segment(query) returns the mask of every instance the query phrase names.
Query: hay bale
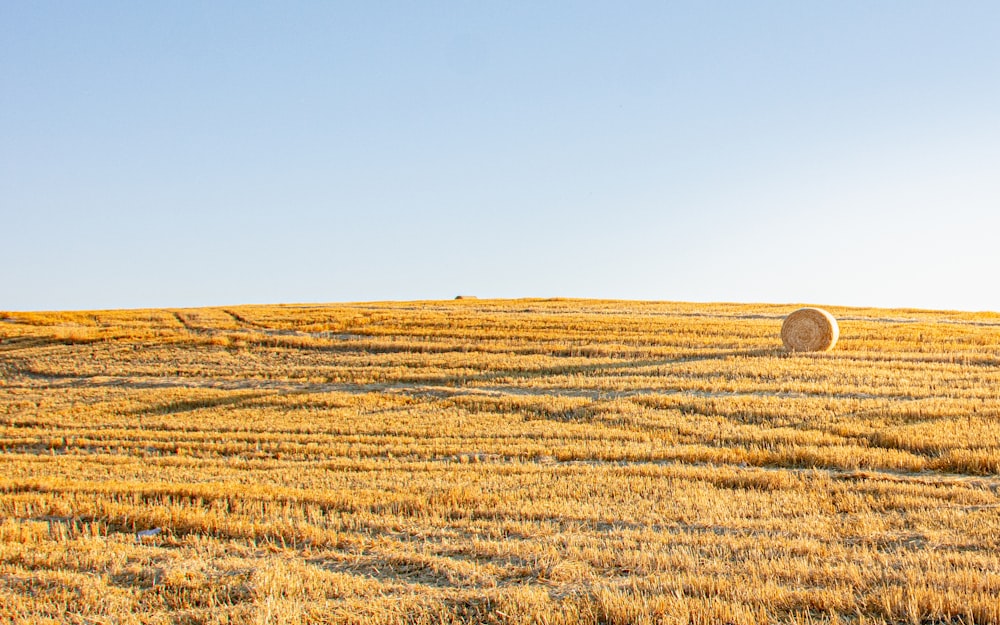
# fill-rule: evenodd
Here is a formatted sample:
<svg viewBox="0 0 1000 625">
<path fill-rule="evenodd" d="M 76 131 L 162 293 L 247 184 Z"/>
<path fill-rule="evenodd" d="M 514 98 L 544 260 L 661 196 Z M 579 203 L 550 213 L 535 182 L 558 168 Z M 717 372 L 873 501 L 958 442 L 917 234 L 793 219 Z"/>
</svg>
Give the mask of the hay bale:
<svg viewBox="0 0 1000 625">
<path fill-rule="evenodd" d="M 790 351 L 827 351 L 833 348 L 839 336 L 839 329 L 836 319 L 827 311 L 817 308 L 803 308 L 793 312 L 786 317 L 782 325 L 781 332 L 782 341 L 786 349 Z"/>
</svg>

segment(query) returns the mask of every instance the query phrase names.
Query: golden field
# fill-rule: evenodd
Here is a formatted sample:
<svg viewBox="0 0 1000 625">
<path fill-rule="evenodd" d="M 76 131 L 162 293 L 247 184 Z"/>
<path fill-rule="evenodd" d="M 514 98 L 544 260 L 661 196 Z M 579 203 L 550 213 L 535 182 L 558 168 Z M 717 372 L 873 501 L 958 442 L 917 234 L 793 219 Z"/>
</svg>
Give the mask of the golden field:
<svg viewBox="0 0 1000 625">
<path fill-rule="evenodd" d="M 547 624 L 1000 623 L 1000 314 L 826 307 L 839 319 L 841 338 L 832 353 L 786 354 L 779 337 L 782 319 L 796 306 L 551 300 L 458 301 L 0 314 L 0 623 L 542 623 Z"/>
</svg>

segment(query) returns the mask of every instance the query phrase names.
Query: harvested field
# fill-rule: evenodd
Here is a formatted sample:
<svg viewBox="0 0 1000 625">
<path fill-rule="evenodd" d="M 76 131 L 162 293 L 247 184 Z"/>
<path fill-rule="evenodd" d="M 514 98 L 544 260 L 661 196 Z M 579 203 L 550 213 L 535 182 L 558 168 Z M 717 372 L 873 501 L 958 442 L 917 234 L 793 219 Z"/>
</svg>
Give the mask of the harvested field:
<svg viewBox="0 0 1000 625">
<path fill-rule="evenodd" d="M 782 321 L 796 306 L 553 300 L 456 301 L 0 314 L 0 622 L 143 623 L 772 623 L 1000 623 L 1000 314 L 825 307 L 839 322 L 840 339 L 832 352 L 786 352 L 781 341 Z"/>
</svg>

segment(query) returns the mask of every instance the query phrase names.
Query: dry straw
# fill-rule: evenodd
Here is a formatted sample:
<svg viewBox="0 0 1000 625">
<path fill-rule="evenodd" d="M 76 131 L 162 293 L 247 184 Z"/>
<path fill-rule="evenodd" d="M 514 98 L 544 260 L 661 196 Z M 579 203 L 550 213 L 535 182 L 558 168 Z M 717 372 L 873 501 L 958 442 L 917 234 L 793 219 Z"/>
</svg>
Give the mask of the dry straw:
<svg viewBox="0 0 1000 625">
<path fill-rule="evenodd" d="M 827 311 L 817 308 L 803 308 L 793 312 L 786 317 L 782 325 L 781 332 L 782 341 L 786 349 L 790 351 L 827 351 L 833 348 L 839 336 L 839 329 L 836 319 Z"/>
</svg>

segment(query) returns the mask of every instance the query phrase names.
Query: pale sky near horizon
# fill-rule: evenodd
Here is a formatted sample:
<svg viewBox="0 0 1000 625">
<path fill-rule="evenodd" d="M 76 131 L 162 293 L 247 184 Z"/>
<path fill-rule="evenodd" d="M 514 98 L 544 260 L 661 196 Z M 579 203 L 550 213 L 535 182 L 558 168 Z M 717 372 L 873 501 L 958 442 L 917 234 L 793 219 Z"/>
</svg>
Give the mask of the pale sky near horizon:
<svg viewBox="0 0 1000 625">
<path fill-rule="evenodd" d="M 1000 311 L 1000 38 L 1000 2 L 696 2 L 0 2 L 0 310 L 86 309 L 451 298 L 456 295 L 794 303 Z"/>
</svg>

